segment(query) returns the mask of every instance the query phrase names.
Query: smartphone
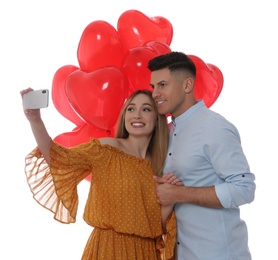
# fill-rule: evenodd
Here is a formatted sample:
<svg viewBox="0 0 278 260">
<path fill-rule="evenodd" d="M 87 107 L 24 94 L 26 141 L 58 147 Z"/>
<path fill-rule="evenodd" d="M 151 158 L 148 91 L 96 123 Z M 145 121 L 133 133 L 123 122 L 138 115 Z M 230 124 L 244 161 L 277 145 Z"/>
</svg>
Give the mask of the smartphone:
<svg viewBox="0 0 278 260">
<path fill-rule="evenodd" d="M 37 109 L 44 108 L 48 107 L 49 101 L 49 90 L 47 89 L 40 89 L 42 90 L 37 90 L 31 91 L 23 95 L 23 108 L 26 109 Z"/>
</svg>

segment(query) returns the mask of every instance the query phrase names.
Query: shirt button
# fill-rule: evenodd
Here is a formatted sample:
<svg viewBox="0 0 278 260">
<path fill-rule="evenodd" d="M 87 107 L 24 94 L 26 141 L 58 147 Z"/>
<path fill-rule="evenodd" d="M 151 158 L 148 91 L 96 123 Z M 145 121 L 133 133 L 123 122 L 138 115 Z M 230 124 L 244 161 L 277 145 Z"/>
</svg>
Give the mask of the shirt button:
<svg viewBox="0 0 278 260">
<path fill-rule="evenodd" d="M 179 243 L 181 242 L 177 242 L 177 245 L 181 244 Z"/>
<path fill-rule="evenodd" d="M 173 153 L 169 153 L 169 156 L 173 155 L 171 154 Z"/>
<path fill-rule="evenodd" d="M 176 133 L 173 135 L 176 136 Z"/>
</svg>

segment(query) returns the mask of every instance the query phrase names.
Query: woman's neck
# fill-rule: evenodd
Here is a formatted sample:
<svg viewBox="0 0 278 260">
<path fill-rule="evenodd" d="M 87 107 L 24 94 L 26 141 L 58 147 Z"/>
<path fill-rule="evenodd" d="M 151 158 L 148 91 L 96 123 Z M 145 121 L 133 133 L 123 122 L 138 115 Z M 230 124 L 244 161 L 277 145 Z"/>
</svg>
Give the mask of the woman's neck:
<svg viewBox="0 0 278 260">
<path fill-rule="evenodd" d="M 148 152 L 148 148 L 150 140 L 150 138 L 134 138 L 129 136 L 128 138 L 124 139 L 119 139 L 121 140 L 120 142 L 122 147 L 120 149 L 127 153 L 140 158 L 146 159 L 149 157 Z"/>
</svg>

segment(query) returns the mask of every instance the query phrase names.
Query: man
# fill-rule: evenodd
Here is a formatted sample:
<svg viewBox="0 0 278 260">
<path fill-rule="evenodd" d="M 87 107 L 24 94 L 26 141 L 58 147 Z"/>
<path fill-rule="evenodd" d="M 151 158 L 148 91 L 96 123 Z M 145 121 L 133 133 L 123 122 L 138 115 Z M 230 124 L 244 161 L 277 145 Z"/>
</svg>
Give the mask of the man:
<svg viewBox="0 0 278 260">
<path fill-rule="evenodd" d="M 194 93 L 194 83 L 196 75 L 196 66 L 183 52 L 173 52 L 156 57 L 149 61 L 148 67 L 151 72 L 151 85 L 153 89 L 153 96 L 160 114 L 172 114 L 169 148 L 165 165 L 164 173 L 172 172 L 183 182 L 184 186 L 169 185 L 161 178 L 155 178 L 157 185 L 157 200 L 163 205 L 173 205 L 175 210 L 178 229 L 176 249 L 176 259 L 187 260 L 222 260 L 226 259 L 241 260 L 251 260 L 251 255 L 248 248 L 248 234 L 245 222 L 240 219 L 240 211 L 239 206 L 253 202 L 255 194 L 255 176 L 250 171 L 248 163 L 241 146 L 240 136 L 236 127 L 220 115 L 207 108 L 202 100 L 196 100 Z"/>
</svg>

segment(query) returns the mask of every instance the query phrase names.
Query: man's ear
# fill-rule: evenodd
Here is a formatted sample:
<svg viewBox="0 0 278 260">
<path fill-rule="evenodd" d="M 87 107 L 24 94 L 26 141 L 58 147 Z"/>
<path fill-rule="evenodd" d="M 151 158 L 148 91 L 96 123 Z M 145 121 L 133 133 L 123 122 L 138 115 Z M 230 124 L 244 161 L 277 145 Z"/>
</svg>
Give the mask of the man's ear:
<svg viewBox="0 0 278 260">
<path fill-rule="evenodd" d="M 190 77 L 184 80 L 184 87 L 185 93 L 189 93 L 193 91 L 194 83 L 194 79 Z"/>
</svg>

